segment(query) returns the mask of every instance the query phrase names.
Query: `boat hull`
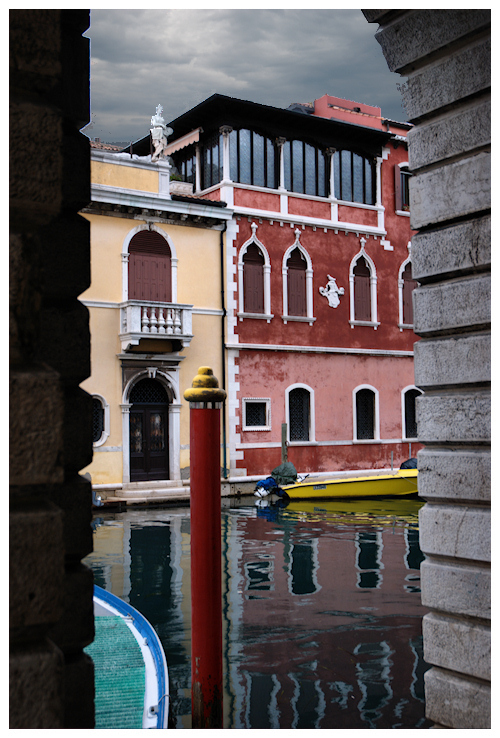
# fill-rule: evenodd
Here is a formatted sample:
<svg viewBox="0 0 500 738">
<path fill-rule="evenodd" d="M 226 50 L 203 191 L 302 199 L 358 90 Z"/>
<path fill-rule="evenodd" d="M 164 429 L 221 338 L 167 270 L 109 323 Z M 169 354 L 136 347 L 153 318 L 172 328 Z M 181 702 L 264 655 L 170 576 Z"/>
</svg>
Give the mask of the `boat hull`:
<svg viewBox="0 0 500 738">
<path fill-rule="evenodd" d="M 142 717 L 142 728 L 147 729 L 153 728 L 164 729 L 168 728 L 169 694 L 168 667 L 162 645 L 155 630 L 142 614 L 130 605 L 106 590 L 94 584 L 94 615 L 96 619 L 96 636 L 98 628 L 97 619 L 102 618 L 107 619 L 111 616 L 120 619 L 130 631 L 140 650 L 144 666 L 144 697 L 141 709 Z M 113 640 L 113 648 L 125 647 L 125 640 Z M 124 704 L 129 705 L 131 701 L 128 695 L 123 693 Z M 112 670 L 112 665 L 106 667 L 108 672 Z M 111 664 L 114 656 L 111 652 Z"/>
<path fill-rule="evenodd" d="M 289 499 L 320 499 L 407 496 L 417 494 L 417 469 L 406 469 L 390 474 L 330 479 L 323 480 L 319 479 L 314 479 L 295 484 L 281 487 Z"/>
</svg>

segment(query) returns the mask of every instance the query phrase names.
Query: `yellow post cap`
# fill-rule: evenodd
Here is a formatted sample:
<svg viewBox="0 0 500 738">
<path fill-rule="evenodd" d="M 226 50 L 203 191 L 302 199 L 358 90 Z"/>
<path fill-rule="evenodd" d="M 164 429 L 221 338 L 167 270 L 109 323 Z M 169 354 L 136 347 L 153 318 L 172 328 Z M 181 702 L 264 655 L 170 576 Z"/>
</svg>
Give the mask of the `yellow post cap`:
<svg viewBox="0 0 500 738">
<path fill-rule="evenodd" d="M 203 366 L 198 368 L 198 373 L 195 377 L 192 384 L 192 388 L 187 389 L 184 393 L 184 398 L 190 402 L 222 402 L 226 397 L 226 392 L 219 387 L 217 378 L 213 374 L 213 370 L 209 367 Z"/>
</svg>

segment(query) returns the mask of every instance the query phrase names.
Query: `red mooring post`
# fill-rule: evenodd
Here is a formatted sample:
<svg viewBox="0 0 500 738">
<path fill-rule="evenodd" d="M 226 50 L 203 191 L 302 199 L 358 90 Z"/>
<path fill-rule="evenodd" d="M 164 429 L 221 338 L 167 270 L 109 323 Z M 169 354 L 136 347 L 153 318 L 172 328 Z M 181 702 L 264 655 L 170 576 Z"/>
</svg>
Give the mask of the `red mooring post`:
<svg viewBox="0 0 500 738">
<path fill-rule="evenodd" d="M 210 367 L 200 367 L 191 389 L 185 390 L 184 397 L 190 404 L 190 508 L 191 530 L 191 640 L 192 646 L 191 663 L 192 729 L 210 729 L 223 728 L 222 616 L 221 567 L 220 411 L 226 392 L 220 389 Z"/>
</svg>

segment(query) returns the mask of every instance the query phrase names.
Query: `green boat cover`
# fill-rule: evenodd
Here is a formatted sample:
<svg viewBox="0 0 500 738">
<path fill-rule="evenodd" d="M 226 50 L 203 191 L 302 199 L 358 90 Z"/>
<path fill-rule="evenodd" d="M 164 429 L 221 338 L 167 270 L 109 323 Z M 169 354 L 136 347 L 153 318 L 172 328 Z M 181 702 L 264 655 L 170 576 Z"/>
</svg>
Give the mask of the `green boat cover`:
<svg viewBox="0 0 500 738">
<path fill-rule="evenodd" d="M 85 652 L 93 659 L 95 670 L 95 729 L 142 729 L 145 687 L 145 667 L 141 650 L 136 640 L 122 618 L 118 616 L 95 616 L 95 638 L 92 644 L 85 648 Z"/>
</svg>

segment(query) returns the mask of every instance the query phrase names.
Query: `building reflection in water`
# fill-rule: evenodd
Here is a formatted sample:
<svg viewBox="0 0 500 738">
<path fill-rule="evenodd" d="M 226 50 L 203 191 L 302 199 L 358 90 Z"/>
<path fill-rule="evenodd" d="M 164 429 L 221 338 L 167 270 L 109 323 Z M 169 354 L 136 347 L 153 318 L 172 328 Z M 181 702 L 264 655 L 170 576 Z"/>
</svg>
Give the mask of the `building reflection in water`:
<svg viewBox="0 0 500 738">
<path fill-rule="evenodd" d="M 427 667 L 422 658 L 421 619 L 425 611 L 420 604 L 419 567 L 423 557 L 418 544 L 418 500 L 394 500 L 291 503 L 287 506 L 256 506 L 254 498 L 231 502 L 222 511 L 224 727 L 237 729 L 414 728 L 431 727 L 424 717 L 423 675 Z M 171 727 L 190 728 L 190 561 L 189 508 L 176 508 L 165 510 L 135 510 L 122 513 L 100 512 L 95 524 L 94 553 L 85 561 L 94 570 L 96 582 L 129 602 L 151 620 L 163 643 L 169 664 L 171 699 Z"/>
</svg>

